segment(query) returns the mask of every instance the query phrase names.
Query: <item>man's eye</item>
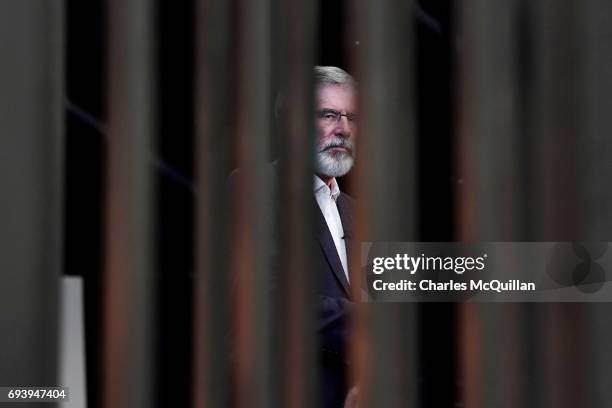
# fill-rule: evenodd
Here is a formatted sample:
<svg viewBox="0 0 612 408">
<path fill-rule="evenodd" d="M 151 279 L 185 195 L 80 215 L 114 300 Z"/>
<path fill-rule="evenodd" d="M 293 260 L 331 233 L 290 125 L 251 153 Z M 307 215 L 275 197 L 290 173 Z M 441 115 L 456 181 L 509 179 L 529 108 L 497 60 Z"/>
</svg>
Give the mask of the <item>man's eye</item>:
<svg viewBox="0 0 612 408">
<path fill-rule="evenodd" d="M 335 114 L 331 113 L 326 113 L 324 117 L 327 119 L 333 119 L 337 116 Z"/>
</svg>

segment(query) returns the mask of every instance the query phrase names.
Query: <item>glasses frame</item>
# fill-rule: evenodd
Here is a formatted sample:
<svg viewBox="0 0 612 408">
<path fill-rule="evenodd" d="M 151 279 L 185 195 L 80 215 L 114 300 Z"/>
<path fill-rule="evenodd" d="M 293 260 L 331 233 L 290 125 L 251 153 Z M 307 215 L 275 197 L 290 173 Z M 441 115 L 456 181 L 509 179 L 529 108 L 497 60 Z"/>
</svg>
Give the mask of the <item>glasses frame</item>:
<svg viewBox="0 0 612 408">
<path fill-rule="evenodd" d="M 319 119 L 324 120 L 322 121 L 327 121 L 326 115 L 330 114 L 334 116 L 334 119 L 330 121 L 330 124 L 336 124 L 340 123 L 342 116 L 346 117 L 349 124 L 355 126 L 357 119 L 357 114 L 353 113 L 348 113 L 344 114 L 339 111 L 332 109 L 327 108 L 325 109 L 317 110 L 316 113 Z"/>
</svg>

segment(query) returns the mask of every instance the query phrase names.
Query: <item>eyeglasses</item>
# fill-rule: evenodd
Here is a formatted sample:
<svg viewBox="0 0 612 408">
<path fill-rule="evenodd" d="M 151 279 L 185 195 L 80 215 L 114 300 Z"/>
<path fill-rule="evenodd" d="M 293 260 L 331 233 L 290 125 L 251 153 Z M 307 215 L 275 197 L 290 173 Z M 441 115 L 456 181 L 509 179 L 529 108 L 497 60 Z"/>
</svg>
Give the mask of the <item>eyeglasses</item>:
<svg viewBox="0 0 612 408">
<path fill-rule="evenodd" d="M 316 112 L 318 117 L 318 118 L 322 120 L 324 124 L 328 125 L 332 125 L 336 124 L 340 122 L 342 116 L 346 117 L 350 125 L 353 126 L 356 124 L 357 114 L 353 113 L 342 114 L 341 112 L 331 109 L 323 109 Z"/>
</svg>

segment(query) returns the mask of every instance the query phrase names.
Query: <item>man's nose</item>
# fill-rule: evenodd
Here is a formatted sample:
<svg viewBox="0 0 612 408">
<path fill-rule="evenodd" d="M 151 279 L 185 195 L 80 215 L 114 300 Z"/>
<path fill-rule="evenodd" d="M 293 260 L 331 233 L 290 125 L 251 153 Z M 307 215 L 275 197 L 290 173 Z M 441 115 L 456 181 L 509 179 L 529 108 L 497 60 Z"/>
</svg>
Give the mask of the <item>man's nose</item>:
<svg viewBox="0 0 612 408">
<path fill-rule="evenodd" d="M 348 137 L 346 138 L 350 137 L 351 133 L 351 126 L 347 117 L 345 116 L 341 116 L 339 121 L 337 122 L 336 129 L 336 134 L 339 136 Z"/>
</svg>

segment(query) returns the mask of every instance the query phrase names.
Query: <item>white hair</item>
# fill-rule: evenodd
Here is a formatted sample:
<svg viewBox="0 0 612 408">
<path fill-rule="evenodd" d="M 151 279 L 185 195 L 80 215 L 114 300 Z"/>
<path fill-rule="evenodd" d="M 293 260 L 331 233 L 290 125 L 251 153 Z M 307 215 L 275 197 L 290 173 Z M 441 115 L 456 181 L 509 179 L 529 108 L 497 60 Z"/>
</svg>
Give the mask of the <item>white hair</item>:
<svg viewBox="0 0 612 408">
<path fill-rule="evenodd" d="M 341 86 L 345 86 L 355 90 L 356 84 L 352 76 L 342 69 L 334 66 L 314 66 L 314 82 L 316 87 L 330 85 Z"/>
</svg>

